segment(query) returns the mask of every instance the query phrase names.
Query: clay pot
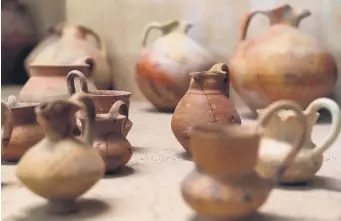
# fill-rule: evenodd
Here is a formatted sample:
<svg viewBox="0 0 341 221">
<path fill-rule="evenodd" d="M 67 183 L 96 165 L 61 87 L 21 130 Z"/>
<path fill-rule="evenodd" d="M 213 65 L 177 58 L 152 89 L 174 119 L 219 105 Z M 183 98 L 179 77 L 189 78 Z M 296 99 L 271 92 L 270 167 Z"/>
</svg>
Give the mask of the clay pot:
<svg viewBox="0 0 341 221">
<path fill-rule="evenodd" d="M 95 84 L 97 88 L 103 89 L 107 89 L 112 86 L 110 70 L 108 61 L 105 43 L 97 33 L 86 27 L 78 25 L 66 24 L 60 24 L 49 29 L 50 35 L 35 48 L 30 54 L 25 61 L 26 69 L 29 73 L 29 66 L 32 62 L 35 65 L 71 65 L 78 61 L 84 57 L 90 57 L 93 61 L 93 70 L 88 77 Z M 86 37 L 91 36 L 96 40 L 98 47 L 94 46 Z"/>
<path fill-rule="evenodd" d="M 11 83 L 22 84 L 26 82 L 28 78 L 24 68 L 24 59 L 37 42 L 38 41 L 35 26 L 32 15 L 26 6 L 18 0 L 3 0 L 1 3 L 1 69 L 1 84 Z"/>
<path fill-rule="evenodd" d="M 44 137 L 44 132 L 36 120 L 34 109 L 38 104 L 36 103 L 21 103 L 17 101 L 15 96 L 9 96 L 7 104 L 2 101 L 1 106 L 2 119 L 1 117 L 2 125 L 2 150 L 1 154 L 2 158 L 8 161 L 18 161 L 22 156 L 30 147 L 34 145 Z"/>
<path fill-rule="evenodd" d="M 300 10 L 292 8 L 290 5 L 285 5 L 268 11 L 255 11 L 246 15 L 241 29 L 242 31 L 239 43 L 236 50 L 235 55 L 231 61 L 231 81 L 232 85 L 253 113 L 258 109 L 264 108 L 271 103 L 278 100 L 288 99 L 296 101 L 304 108 L 315 99 L 320 97 L 327 96 L 332 93 L 337 77 L 337 68 L 334 59 L 330 53 L 311 36 L 299 30 L 298 26 L 301 20 L 311 14 L 308 10 Z M 247 40 L 246 37 L 248 26 L 253 17 L 258 14 L 266 15 L 270 21 L 270 28 L 260 36 Z"/>
<path fill-rule="evenodd" d="M 70 97 L 71 96 L 76 93 L 75 84 L 75 78 L 79 79 L 80 83 L 80 90 L 88 95 L 92 100 L 95 106 L 96 114 L 107 114 L 114 103 L 120 100 L 124 102 L 129 110 L 131 93 L 130 92 L 113 90 L 88 90 L 88 83 L 84 74 L 79 71 L 74 70 L 70 72 L 67 76 L 67 83 Z M 129 119 L 127 119 L 124 130 L 124 134 L 127 135 L 131 128 L 133 124 Z M 77 126 L 81 126 L 79 121 Z M 127 117 L 128 118 L 128 114 Z"/>
<path fill-rule="evenodd" d="M 255 169 L 257 164 L 259 148 L 262 148 L 261 139 L 264 133 L 264 127 L 267 123 L 272 115 L 278 110 L 278 106 L 272 106 L 266 113 L 263 119 L 256 126 L 207 124 L 198 124 L 192 128 L 190 141 L 193 160 L 196 166 L 194 171 L 190 172 L 181 184 L 181 192 L 184 199 L 190 207 L 196 211 L 201 216 L 226 219 L 240 218 L 254 213 L 258 208 L 264 204 L 274 186 L 282 176 L 282 172 L 285 172 L 300 149 L 300 143 L 293 144 L 290 151 L 280 167 L 278 167 L 270 180 L 265 179 L 258 174 Z M 281 104 L 281 108 L 298 109 L 297 105 L 288 104 L 287 102 Z M 281 141 L 274 140 L 272 148 L 276 149 L 277 145 L 281 145 Z"/>
<path fill-rule="evenodd" d="M 94 127 L 95 135 L 93 146 L 101 155 L 105 163 L 107 173 L 116 172 L 129 162 L 132 156 L 132 150 L 131 145 L 127 139 L 124 130 L 127 119 L 128 113 L 128 109 L 124 102 L 119 100 L 114 103 L 111 108 L 107 114 L 96 114 L 96 121 Z M 80 118 L 81 122 L 81 131 L 85 131 L 85 119 L 84 115 Z"/>
<path fill-rule="evenodd" d="M 196 71 L 207 70 L 215 63 L 213 58 L 208 52 L 187 36 L 188 31 L 193 25 L 184 21 L 172 21 L 161 24 L 154 22 L 149 24 L 144 30 L 142 43 L 143 49 L 136 66 L 136 81 L 141 91 L 144 95 L 155 107 L 158 111 L 173 111 L 180 100 L 186 92 L 190 79 L 187 73 Z M 158 39 L 151 45 L 147 47 L 147 40 L 149 33 L 154 29 L 158 29 L 162 32 L 163 36 Z"/>
<path fill-rule="evenodd" d="M 86 60 L 86 64 L 72 65 L 61 65 L 57 66 L 51 65 L 31 65 L 31 76 L 27 82 L 21 90 L 19 95 L 20 101 L 25 102 L 33 102 L 40 103 L 49 101 L 57 99 L 69 99 L 66 77 L 69 72 L 73 70 L 77 70 L 83 72 L 85 76 L 88 76 L 91 71 L 91 59 L 86 58 L 82 61 Z M 86 80 L 88 84 L 91 89 L 96 89 L 95 85 L 90 81 Z"/>
<path fill-rule="evenodd" d="M 50 212 L 55 213 L 69 213 L 77 211 L 77 206 L 75 203 L 75 199 L 90 189 L 98 180 L 102 178 L 105 172 L 105 166 L 100 154 L 91 146 L 93 145 L 95 114 L 94 106 L 91 99 L 82 94 L 78 94 L 67 100 L 58 100 L 41 104 L 36 108 L 36 112 L 38 121 L 45 131 L 45 136 L 42 140 L 27 151 L 22 157 L 18 164 L 16 174 L 19 180 L 31 191 L 49 201 L 48 207 Z M 87 114 L 86 124 L 84 134 L 84 140 L 79 140 L 72 136 L 72 128 L 70 123 L 75 116 L 75 112 L 83 108 L 86 110 Z"/>
<path fill-rule="evenodd" d="M 171 125 L 173 133 L 182 146 L 184 147 L 186 151 L 190 152 L 189 139 L 189 131 L 194 125 L 199 123 L 216 124 L 241 124 L 241 118 L 231 102 L 229 100 L 227 91 L 229 91 L 229 72 L 227 64 L 216 64 L 209 71 L 189 73 L 192 78 L 187 92 L 180 101 L 177 106 L 172 117 Z"/>
<path fill-rule="evenodd" d="M 291 148 L 290 143 L 294 143 L 297 139 L 297 137 L 305 137 L 304 141 L 301 145 L 301 150 L 285 173 L 283 175 L 279 181 L 281 183 L 293 184 L 298 183 L 306 183 L 312 180 L 323 164 L 323 154 L 333 143 L 339 135 L 341 127 L 341 111 L 337 104 L 330 99 L 324 98 L 315 99 L 299 116 L 294 111 L 283 109 L 272 116 L 265 130 L 265 135 L 262 141 L 263 145 L 261 145 L 259 161 L 257 166 L 257 170 L 263 177 L 270 177 L 280 165 L 284 158 Z M 332 118 L 332 122 L 330 132 L 322 142 L 316 145 L 311 139 L 312 131 L 315 124 L 319 116 L 318 109 L 325 108 L 330 111 Z M 308 121 L 308 127 L 305 133 L 302 133 L 300 116 L 303 116 Z M 273 139 L 283 141 L 284 145 L 278 145 L 275 149 L 271 143 Z M 258 110 L 260 118 L 263 116 L 267 109 Z"/>
</svg>

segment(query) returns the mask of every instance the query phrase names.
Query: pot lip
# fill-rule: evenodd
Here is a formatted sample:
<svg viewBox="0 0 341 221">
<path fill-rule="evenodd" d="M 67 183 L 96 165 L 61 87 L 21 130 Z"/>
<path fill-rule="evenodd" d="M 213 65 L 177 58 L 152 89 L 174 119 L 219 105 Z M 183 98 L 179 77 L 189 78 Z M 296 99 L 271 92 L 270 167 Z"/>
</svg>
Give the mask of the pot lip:
<svg viewBox="0 0 341 221">
<path fill-rule="evenodd" d="M 93 97 L 125 97 L 125 96 L 129 97 L 133 94 L 131 92 L 118 90 L 87 90 L 89 91 L 85 92 L 88 96 Z"/>
<path fill-rule="evenodd" d="M 85 64 L 54 64 L 50 65 L 44 64 L 30 64 L 30 67 L 33 68 L 39 67 L 44 68 L 64 68 L 77 67 L 75 68 L 80 67 L 88 67 L 91 65 Z"/>
<path fill-rule="evenodd" d="M 264 133 L 264 129 L 256 126 L 254 125 L 248 125 L 230 124 L 226 124 L 224 125 L 212 123 L 211 124 L 205 123 L 200 123 L 195 125 L 192 129 L 190 133 L 193 135 L 194 134 L 202 136 L 209 137 L 214 138 L 212 137 L 228 138 L 232 139 L 236 138 L 240 139 L 241 138 L 249 139 L 252 138 L 259 137 Z"/>
<path fill-rule="evenodd" d="M 213 76 L 219 76 L 224 75 L 227 73 L 223 71 L 201 71 L 199 72 L 190 72 L 189 75 L 193 77 L 198 75 Z"/>
</svg>

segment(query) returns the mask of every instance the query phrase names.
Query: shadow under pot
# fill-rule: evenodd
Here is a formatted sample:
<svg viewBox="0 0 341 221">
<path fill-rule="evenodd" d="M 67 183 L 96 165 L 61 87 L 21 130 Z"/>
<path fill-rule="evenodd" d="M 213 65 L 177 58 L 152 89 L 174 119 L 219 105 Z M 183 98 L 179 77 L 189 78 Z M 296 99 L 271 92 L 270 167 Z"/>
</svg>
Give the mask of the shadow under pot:
<svg viewBox="0 0 341 221">
<path fill-rule="evenodd" d="M 111 173 L 119 171 L 122 167 L 128 163 L 132 156 L 132 149 L 131 145 L 125 136 L 124 132 L 124 128 L 127 121 L 128 111 L 127 105 L 122 101 L 116 101 L 112 106 L 108 113 L 104 114 L 96 114 L 96 119 L 94 125 L 94 140 L 93 147 L 99 152 L 103 159 L 105 163 L 106 167 L 106 173 Z M 85 131 L 85 122 L 86 118 L 84 114 L 79 117 L 81 124 L 80 128 L 82 132 L 81 137 L 85 134 L 82 133 Z"/>
<path fill-rule="evenodd" d="M 190 73 L 191 77 L 191 81 L 188 90 L 178 104 L 172 117 L 171 124 L 172 131 L 177 139 L 186 151 L 190 153 L 189 136 L 189 132 L 193 126 L 199 123 L 214 124 L 241 124 L 241 119 L 237 111 L 230 100 L 228 99 L 229 83 L 229 75 L 228 66 L 225 64 L 216 64 L 208 71 Z"/>
<path fill-rule="evenodd" d="M 93 62 L 91 58 L 85 58 L 85 64 L 83 58 L 81 64 L 63 65 L 31 65 L 31 76 L 22 89 L 19 96 L 20 101 L 25 102 L 35 102 L 40 103 L 58 99 L 68 99 L 69 97 L 68 90 L 66 82 L 67 75 L 70 71 L 75 70 L 79 71 L 83 73 L 88 86 L 92 90 L 97 89 L 93 83 L 87 78 L 91 75 Z"/>
<path fill-rule="evenodd" d="M 95 106 L 96 114 L 107 114 L 114 103 L 118 101 L 123 101 L 129 111 L 131 93 L 126 91 L 108 90 L 89 90 L 87 83 L 86 78 L 82 72 L 76 70 L 72 70 L 67 76 L 67 83 L 69 94 L 70 96 L 76 93 L 75 84 L 75 79 L 78 78 L 80 82 L 80 90 L 85 93 L 87 93 L 87 96 L 91 98 Z M 124 132 L 125 136 L 128 134 L 133 124 L 128 118 L 128 111 L 127 114 L 127 121 L 125 125 Z M 79 128 L 81 126 L 79 120 L 77 124 Z"/>
<path fill-rule="evenodd" d="M 38 142 L 44 137 L 44 133 L 43 128 L 41 128 L 37 121 L 34 109 L 39 103 L 22 103 L 18 102 L 15 96 L 9 96 L 6 103 L 2 101 L 1 106 L 2 137 L 2 151 L 1 155 L 4 160 L 11 161 L 18 161 L 29 148 Z"/>
</svg>

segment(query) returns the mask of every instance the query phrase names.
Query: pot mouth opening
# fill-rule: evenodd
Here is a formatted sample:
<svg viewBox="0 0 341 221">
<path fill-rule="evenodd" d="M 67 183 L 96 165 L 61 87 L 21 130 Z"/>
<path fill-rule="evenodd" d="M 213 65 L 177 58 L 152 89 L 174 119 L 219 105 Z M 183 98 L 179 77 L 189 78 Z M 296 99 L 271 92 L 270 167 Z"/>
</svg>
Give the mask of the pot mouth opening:
<svg viewBox="0 0 341 221">
<path fill-rule="evenodd" d="M 89 90 L 88 92 L 84 92 L 89 96 L 97 96 L 110 97 L 114 96 L 118 97 L 123 96 L 128 96 L 130 97 L 132 93 L 127 91 L 111 90 Z"/>
<path fill-rule="evenodd" d="M 34 107 L 39 105 L 39 103 L 31 102 L 22 102 L 17 99 L 16 96 L 12 95 L 9 95 L 7 99 L 7 101 L 3 101 L 6 105 L 8 108 L 13 109 L 18 109 L 25 108 Z"/>
<path fill-rule="evenodd" d="M 228 125 L 228 124 L 223 125 L 219 124 L 209 124 L 205 123 L 207 124 L 198 124 L 194 126 L 190 133 L 193 134 L 210 138 L 218 137 L 226 139 L 247 139 L 256 137 L 260 137 L 263 133 L 264 129 L 258 127 L 253 125 L 248 125 L 248 126 L 236 124 L 232 124 Z"/>
<path fill-rule="evenodd" d="M 227 73 L 223 71 L 202 71 L 200 72 L 191 72 L 189 75 L 193 77 L 194 76 L 200 75 L 209 76 L 217 76 L 224 75 Z"/>
</svg>

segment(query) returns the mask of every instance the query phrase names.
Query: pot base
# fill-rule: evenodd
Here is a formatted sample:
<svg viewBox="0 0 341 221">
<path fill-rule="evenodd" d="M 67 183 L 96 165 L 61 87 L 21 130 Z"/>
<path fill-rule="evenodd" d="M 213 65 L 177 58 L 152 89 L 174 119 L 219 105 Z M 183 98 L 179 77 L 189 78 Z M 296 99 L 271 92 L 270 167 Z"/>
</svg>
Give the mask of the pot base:
<svg viewBox="0 0 341 221">
<path fill-rule="evenodd" d="M 49 200 L 47 207 L 48 207 L 48 212 L 52 214 L 67 214 L 74 213 L 80 210 L 79 209 L 79 208 L 75 201 L 76 200 Z"/>
</svg>

